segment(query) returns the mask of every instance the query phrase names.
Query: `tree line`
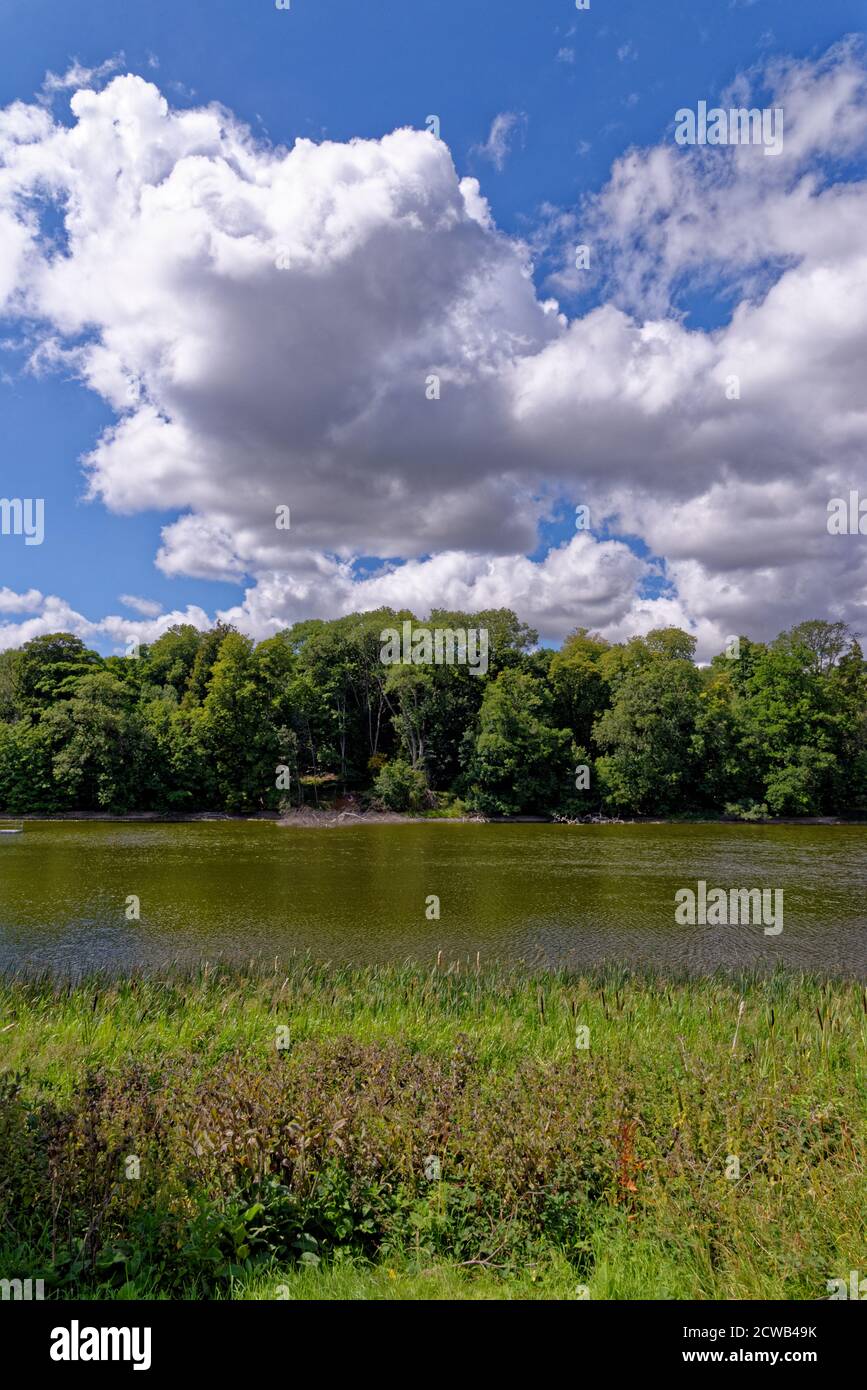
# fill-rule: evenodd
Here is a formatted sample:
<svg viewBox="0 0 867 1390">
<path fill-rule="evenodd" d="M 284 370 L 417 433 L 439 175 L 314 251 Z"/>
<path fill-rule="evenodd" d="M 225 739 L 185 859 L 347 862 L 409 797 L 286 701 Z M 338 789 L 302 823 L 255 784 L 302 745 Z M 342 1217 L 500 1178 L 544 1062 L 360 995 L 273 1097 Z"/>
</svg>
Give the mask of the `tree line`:
<svg viewBox="0 0 867 1390">
<path fill-rule="evenodd" d="M 804 621 L 767 644 L 742 637 L 704 667 L 695 665 L 695 638 L 678 628 L 665 628 L 615 644 L 579 626 L 557 651 L 538 646 L 538 635 L 509 610 L 431 613 L 427 627 L 488 629 L 491 655 L 484 677 L 463 665 L 383 664 L 381 633 L 415 615 L 383 609 L 332 620 L 307 620 L 258 643 L 223 623 L 205 632 L 177 624 L 133 657 L 101 656 L 68 632 L 45 635 L 0 654 L 0 807 L 7 815 L 45 814 L 72 810 L 247 813 L 331 802 L 337 794 L 356 793 L 365 804 L 397 810 L 473 810 L 489 815 L 734 813 L 741 817 L 867 813 L 867 670 L 860 645 L 843 622 Z"/>
</svg>

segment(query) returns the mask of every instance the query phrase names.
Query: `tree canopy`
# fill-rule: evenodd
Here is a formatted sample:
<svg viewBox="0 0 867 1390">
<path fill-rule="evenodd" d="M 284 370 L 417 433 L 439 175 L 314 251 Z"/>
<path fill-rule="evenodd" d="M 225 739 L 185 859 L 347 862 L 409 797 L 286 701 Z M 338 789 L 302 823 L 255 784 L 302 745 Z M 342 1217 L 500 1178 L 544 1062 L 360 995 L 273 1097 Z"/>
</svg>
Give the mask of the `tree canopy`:
<svg viewBox="0 0 867 1390">
<path fill-rule="evenodd" d="M 719 813 L 792 815 L 863 814 L 867 811 L 867 667 L 859 643 L 843 623 L 811 619 L 763 644 L 744 637 L 704 668 L 694 664 L 695 640 L 688 632 L 666 627 L 615 645 L 579 625 L 556 652 L 539 647 L 537 635 L 508 609 L 479 613 L 435 612 L 428 627 L 488 629 L 490 662 L 484 675 L 463 664 L 382 664 L 381 632 L 415 616 L 384 609 L 327 621 L 309 619 L 257 644 L 223 623 L 204 633 L 189 625 L 176 625 L 132 657 L 102 657 L 69 633 L 46 634 L 0 656 L 0 811 L 15 814 L 78 810 L 255 812 L 317 799 L 329 788 L 399 809 L 419 809 L 449 798 L 487 814 L 572 814 L 594 810 L 625 814 Z"/>
</svg>

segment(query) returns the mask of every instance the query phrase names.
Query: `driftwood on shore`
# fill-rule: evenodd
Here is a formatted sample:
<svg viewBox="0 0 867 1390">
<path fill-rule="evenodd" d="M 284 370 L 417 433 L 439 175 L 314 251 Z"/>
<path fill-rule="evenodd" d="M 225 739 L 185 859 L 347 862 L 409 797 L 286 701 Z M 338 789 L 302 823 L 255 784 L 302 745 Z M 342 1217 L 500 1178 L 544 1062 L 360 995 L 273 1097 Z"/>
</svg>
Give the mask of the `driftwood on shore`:
<svg viewBox="0 0 867 1390">
<path fill-rule="evenodd" d="M 299 828 L 329 828 L 350 826 L 362 824 L 408 824 L 412 823 L 439 824 L 451 824 L 471 822 L 484 822 L 485 817 L 478 815 L 469 815 L 458 817 L 430 817 L 390 811 L 359 811 L 351 809 L 333 810 L 304 807 L 294 809 L 282 815 L 277 823 L 281 826 Z"/>
</svg>

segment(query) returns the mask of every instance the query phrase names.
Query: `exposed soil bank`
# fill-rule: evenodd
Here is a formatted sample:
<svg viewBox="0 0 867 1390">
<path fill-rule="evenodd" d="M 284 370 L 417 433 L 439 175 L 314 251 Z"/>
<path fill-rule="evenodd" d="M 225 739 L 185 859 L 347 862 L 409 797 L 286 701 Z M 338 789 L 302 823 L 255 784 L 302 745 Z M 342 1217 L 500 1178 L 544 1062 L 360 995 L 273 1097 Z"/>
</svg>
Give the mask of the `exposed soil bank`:
<svg viewBox="0 0 867 1390">
<path fill-rule="evenodd" d="M 477 814 L 459 817 L 431 817 L 387 811 L 370 811 L 362 812 L 343 810 L 339 812 L 309 808 L 299 808 L 281 817 L 278 824 L 285 827 L 302 828 L 329 828 L 362 824 L 400 824 L 419 823 L 432 824 L 483 823 L 486 818 Z"/>
<path fill-rule="evenodd" d="M 127 822 L 187 823 L 194 822 L 221 821 L 279 820 L 279 811 L 266 811 L 245 815 L 235 815 L 223 812 L 207 811 L 191 813 L 178 813 L 138 812 L 118 813 L 83 811 L 68 811 L 43 815 L 33 814 L 0 816 L 0 818 L 17 822 L 28 822 L 45 823 L 63 821 L 88 821 L 118 823 Z"/>
<path fill-rule="evenodd" d="M 754 822 L 744 822 L 735 817 L 726 817 L 686 820 L 639 816 L 623 818 L 601 816 L 590 821 L 555 821 L 552 817 L 523 815 L 510 817 L 489 817 L 478 814 L 455 817 L 430 817 L 403 813 L 367 811 L 362 813 L 350 811 L 337 812 L 305 808 L 291 812 L 278 820 L 279 826 L 294 828 L 329 828 L 368 824 L 558 824 L 573 827 L 644 824 L 649 825 L 677 825 L 720 824 L 770 826 L 792 825 L 815 826 L 839 826 L 865 824 L 865 821 L 849 821 L 834 817 L 794 818 L 777 818 Z"/>
</svg>

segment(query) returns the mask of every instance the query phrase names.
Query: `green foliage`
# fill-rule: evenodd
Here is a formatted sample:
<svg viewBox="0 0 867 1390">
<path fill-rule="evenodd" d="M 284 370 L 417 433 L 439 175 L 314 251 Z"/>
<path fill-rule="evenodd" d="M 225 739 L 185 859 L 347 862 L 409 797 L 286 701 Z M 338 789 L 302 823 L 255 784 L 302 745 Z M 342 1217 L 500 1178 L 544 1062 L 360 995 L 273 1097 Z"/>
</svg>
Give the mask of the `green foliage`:
<svg viewBox="0 0 867 1390">
<path fill-rule="evenodd" d="M 382 631 L 414 616 L 388 608 L 329 621 L 309 620 L 256 644 L 223 623 L 203 633 L 188 624 L 175 625 L 135 658 L 101 657 L 68 633 L 48 634 L 0 655 L 0 812 L 19 815 L 72 811 L 219 811 L 247 814 L 319 802 L 327 791 L 371 796 L 388 809 L 426 809 L 439 797 L 461 798 L 468 810 L 488 814 L 721 814 L 729 806 L 766 806 L 770 815 L 867 815 L 867 666 L 860 646 L 843 624 L 810 620 L 765 645 L 746 638 L 702 669 L 694 664 L 695 638 L 677 628 L 659 629 L 616 645 L 578 626 L 557 651 L 536 647 L 537 635 L 507 609 L 475 613 L 434 611 L 428 627 L 488 630 L 490 663 L 485 675 L 462 664 L 382 664 Z M 575 768 L 590 768 L 589 787 L 575 791 Z"/>
<path fill-rule="evenodd" d="M 0 1080 L 0 1277 L 44 1277 L 48 1296 L 227 1296 L 236 1285 L 345 1268 L 435 1267 L 445 1260 L 512 1280 L 561 1262 L 598 1297 L 823 1298 L 826 1278 L 859 1267 L 865 1194 L 864 1005 L 861 986 L 788 973 L 677 982 L 615 970 L 587 975 L 319 965 L 297 958 L 286 964 L 123 979 L 0 981 L 0 1015 L 16 1025 L 3 1039 L 9 1067 Z M 291 1048 L 275 1048 L 275 1019 L 290 1027 Z M 576 1024 L 587 1025 L 590 1048 L 575 1048 Z M 730 1153 L 740 1157 L 740 1177 L 726 1173 Z M 439 1179 L 425 1173 L 430 1155 L 440 1159 Z M 128 1154 L 140 1160 L 137 1179 L 125 1172 Z"/>
<path fill-rule="evenodd" d="M 70 696 L 78 679 L 101 666 L 98 654 L 86 648 L 79 638 L 66 633 L 55 633 L 41 636 L 30 641 L 19 651 L 16 672 L 17 701 L 23 714 L 37 718 L 59 701 Z"/>
<path fill-rule="evenodd" d="M 567 787 L 572 743 L 569 730 L 551 728 L 552 699 L 542 682 L 517 670 L 507 668 L 487 687 L 479 716 L 479 731 L 471 747 L 467 768 L 468 804 L 486 814 L 505 815 L 548 811 L 559 804 Z"/>
<path fill-rule="evenodd" d="M 612 705 L 594 725 L 594 738 L 605 754 L 596 762 L 606 803 L 615 809 L 627 809 L 645 812 L 655 809 L 670 810 L 683 806 L 697 771 L 693 739 L 699 715 L 700 675 L 685 652 L 687 644 L 671 641 L 671 629 L 663 634 L 650 634 L 647 640 L 647 655 L 621 676 Z"/>
<path fill-rule="evenodd" d="M 53 775 L 69 806 L 94 805 L 101 810 L 125 811 L 137 806 L 143 771 L 149 755 L 145 731 L 127 707 L 123 686 L 107 671 L 77 679 L 68 699 L 45 711 L 42 722 L 53 750 Z"/>
<path fill-rule="evenodd" d="M 397 812 L 420 811 L 431 805 L 431 799 L 423 772 L 403 759 L 397 758 L 382 767 L 375 780 L 373 788 L 374 803 L 384 809 Z"/>
<path fill-rule="evenodd" d="M 555 716 L 561 726 L 570 728 L 577 744 L 589 744 L 594 724 L 610 703 L 610 691 L 599 661 L 610 646 L 603 639 L 588 634 L 587 628 L 580 628 L 566 639 L 560 651 L 554 654 L 550 664 L 548 676 L 555 700 Z"/>
<path fill-rule="evenodd" d="M 800 638 L 796 628 L 764 652 L 756 662 L 739 703 L 742 751 L 760 780 L 761 799 L 766 801 L 773 815 L 815 815 L 834 802 L 834 784 L 840 780 L 840 753 L 848 742 L 856 756 L 863 751 L 863 707 L 853 709 L 852 694 L 860 702 L 860 696 L 823 670 L 813 646 Z M 817 633 L 812 631 L 812 643 L 818 642 Z"/>
<path fill-rule="evenodd" d="M 160 688 L 171 687 L 178 699 L 181 699 L 188 686 L 202 640 L 200 632 L 190 624 L 172 626 L 145 651 L 148 680 Z"/>
</svg>

